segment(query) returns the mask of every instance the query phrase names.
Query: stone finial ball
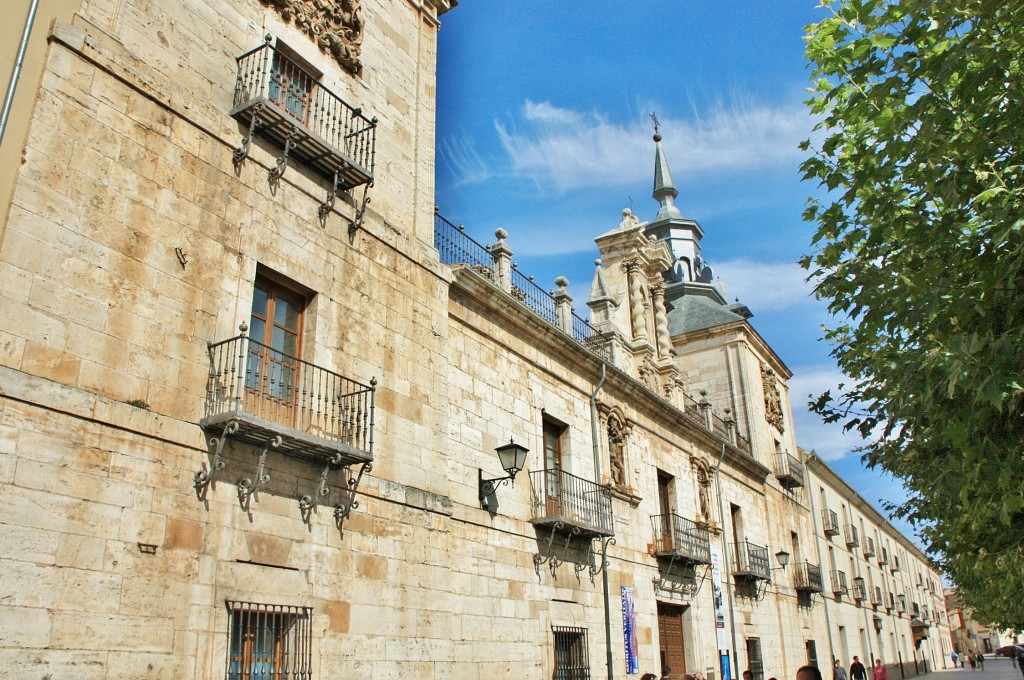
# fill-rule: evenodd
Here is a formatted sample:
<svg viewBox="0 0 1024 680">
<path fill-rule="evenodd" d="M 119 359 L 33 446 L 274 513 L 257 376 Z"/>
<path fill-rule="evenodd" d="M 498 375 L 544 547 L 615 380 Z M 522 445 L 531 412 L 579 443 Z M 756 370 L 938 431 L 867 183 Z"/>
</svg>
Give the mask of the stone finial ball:
<svg viewBox="0 0 1024 680">
<path fill-rule="evenodd" d="M 656 143 L 662 141 L 662 137 L 659 133 L 655 133 L 653 137 L 653 139 Z"/>
<path fill-rule="evenodd" d="M 555 279 L 555 283 L 559 288 L 563 288 L 568 287 L 569 283 L 568 279 L 564 276 L 560 276 Z"/>
<path fill-rule="evenodd" d="M 596 259 L 594 263 L 596 267 L 601 267 L 603 264 L 602 260 L 599 258 L 600 259 Z"/>
<path fill-rule="evenodd" d="M 506 229 L 500 227 L 495 230 L 495 237 L 499 240 L 503 240 L 508 237 L 508 233 Z"/>
</svg>

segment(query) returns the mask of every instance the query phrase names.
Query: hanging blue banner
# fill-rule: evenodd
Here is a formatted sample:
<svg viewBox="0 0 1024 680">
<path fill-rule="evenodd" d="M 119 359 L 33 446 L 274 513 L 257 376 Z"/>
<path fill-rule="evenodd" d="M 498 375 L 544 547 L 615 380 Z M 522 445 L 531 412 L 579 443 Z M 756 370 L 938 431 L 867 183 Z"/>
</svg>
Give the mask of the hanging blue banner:
<svg viewBox="0 0 1024 680">
<path fill-rule="evenodd" d="M 632 586 L 621 586 L 621 593 L 626 665 L 626 675 L 639 674 L 638 646 L 636 627 L 636 611 Z"/>
</svg>

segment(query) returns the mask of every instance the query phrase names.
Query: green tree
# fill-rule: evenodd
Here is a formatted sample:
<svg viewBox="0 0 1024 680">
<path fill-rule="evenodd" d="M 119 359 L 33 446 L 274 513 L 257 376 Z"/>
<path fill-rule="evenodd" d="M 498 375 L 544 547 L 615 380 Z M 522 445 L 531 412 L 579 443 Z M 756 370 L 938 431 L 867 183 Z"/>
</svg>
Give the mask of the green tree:
<svg viewBox="0 0 1024 680">
<path fill-rule="evenodd" d="M 814 67 L 815 88 L 808 105 L 821 122 L 802 168 L 806 179 L 817 180 L 828 192 L 808 204 L 804 218 L 817 224 L 810 254 L 801 260 L 834 317 L 824 335 L 849 383 L 811 403 L 827 421 L 841 422 L 865 438 L 864 459 L 902 479 L 910 500 L 891 509 L 915 524 L 931 556 L 959 587 L 962 598 L 980 620 L 1024 630 L 1024 358 L 1024 176 L 1021 155 L 1024 144 L 1024 72 L 1024 4 L 1018 0 L 843 0 L 824 5 L 831 15 L 808 28 L 806 55 Z"/>
</svg>

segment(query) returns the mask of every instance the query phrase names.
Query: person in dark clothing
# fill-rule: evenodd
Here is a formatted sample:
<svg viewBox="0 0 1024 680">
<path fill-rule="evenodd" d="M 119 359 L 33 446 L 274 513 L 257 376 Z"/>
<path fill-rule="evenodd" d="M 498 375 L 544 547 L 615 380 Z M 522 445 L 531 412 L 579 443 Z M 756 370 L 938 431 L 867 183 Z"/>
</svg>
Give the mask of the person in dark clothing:
<svg viewBox="0 0 1024 680">
<path fill-rule="evenodd" d="M 816 666 L 806 665 L 798 668 L 796 675 L 796 680 L 823 680 L 820 670 Z"/>
<path fill-rule="evenodd" d="M 859 660 L 858 656 L 855 655 L 849 670 L 850 680 L 866 680 L 866 668 Z"/>
<path fill-rule="evenodd" d="M 980 650 L 976 657 L 977 664 L 979 665 L 979 670 L 984 671 L 984 657 Z"/>
</svg>

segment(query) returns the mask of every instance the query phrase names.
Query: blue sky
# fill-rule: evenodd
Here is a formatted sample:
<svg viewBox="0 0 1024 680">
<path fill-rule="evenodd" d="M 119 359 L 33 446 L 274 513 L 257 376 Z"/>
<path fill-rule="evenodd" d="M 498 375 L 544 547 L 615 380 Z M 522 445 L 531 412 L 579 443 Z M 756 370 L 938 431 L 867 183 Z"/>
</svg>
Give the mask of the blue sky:
<svg viewBox="0 0 1024 680">
<path fill-rule="evenodd" d="M 824 16 L 813 0 L 721 0 L 713 3 L 659 0 L 640 1 L 466 0 L 441 19 L 438 66 L 437 200 L 441 213 L 483 244 L 492 243 L 494 228 L 505 227 L 519 268 L 550 290 L 557 275 L 567 276 L 578 312 L 584 314 L 597 251 L 593 238 L 619 225 L 622 209 L 630 206 L 642 222 L 653 218 L 658 204 L 651 198 L 654 150 L 650 113 L 656 111 L 683 215 L 697 220 L 705 230 L 702 253 L 729 290 L 754 312 L 751 322 L 795 374 L 790 383 L 798 441 L 802 447 L 815 450 L 869 501 L 902 498 L 901 488 L 877 471 L 866 470 L 852 450 L 859 442 L 806 410 L 806 394 L 818 394 L 842 379 L 819 335 L 825 306 L 814 299 L 796 260 L 809 250 L 813 227 L 800 219 L 806 200 L 819 189 L 800 180 L 798 142 L 812 136 L 813 121 L 804 106 L 811 73 L 803 54 L 803 28 Z"/>
</svg>

